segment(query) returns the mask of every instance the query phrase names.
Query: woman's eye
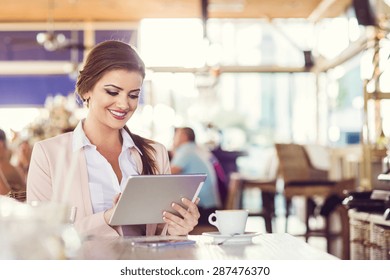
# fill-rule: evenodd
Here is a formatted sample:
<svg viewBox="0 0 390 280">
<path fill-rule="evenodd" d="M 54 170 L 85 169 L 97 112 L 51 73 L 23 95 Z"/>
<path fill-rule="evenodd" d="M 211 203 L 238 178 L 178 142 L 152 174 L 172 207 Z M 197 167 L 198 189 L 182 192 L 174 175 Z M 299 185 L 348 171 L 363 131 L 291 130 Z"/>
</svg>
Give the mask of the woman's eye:
<svg viewBox="0 0 390 280">
<path fill-rule="evenodd" d="M 132 99 L 138 99 L 139 97 L 139 95 L 130 95 L 128 96 Z"/>
<path fill-rule="evenodd" d="M 114 96 L 118 94 L 118 92 L 106 90 L 106 91 L 109 95 Z"/>
</svg>

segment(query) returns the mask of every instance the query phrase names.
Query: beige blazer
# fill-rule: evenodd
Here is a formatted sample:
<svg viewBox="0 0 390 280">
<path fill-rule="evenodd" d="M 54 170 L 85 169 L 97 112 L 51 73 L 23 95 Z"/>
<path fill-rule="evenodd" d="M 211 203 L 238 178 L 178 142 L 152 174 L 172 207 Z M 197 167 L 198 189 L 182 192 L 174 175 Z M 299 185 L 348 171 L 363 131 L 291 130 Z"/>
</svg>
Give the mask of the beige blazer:
<svg viewBox="0 0 390 280">
<path fill-rule="evenodd" d="M 73 132 L 69 132 L 49 139 L 38 142 L 34 145 L 27 180 L 27 202 L 36 201 L 50 201 L 53 197 L 53 188 L 58 188 L 59 193 L 64 193 L 64 182 L 67 175 L 69 175 L 69 168 L 71 164 L 73 151 L 72 143 L 73 141 Z M 155 234 L 157 224 L 147 225 L 119 227 L 112 227 L 105 223 L 103 212 L 93 214 L 91 199 L 88 182 L 88 173 L 84 151 L 82 149 L 73 153 L 78 157 L 75 171 L 68 195 L 69 205 L 77 210 L 74 225 L 79 234 L 86 235 L 114 236 L 123 235 L 151 235 Z M 170 174 L 170 168 L 168 154 L 166 148 L 161 144 L 155 142 L 152 146 L 156 149 L 155 158 L 158 170 L 158 174 Z M 140 153 L 134 148 L 129 148 L 130 152 L 136 163 L 138 172 L 142 174 L 142 163 Z M 58 159 L 61 153 L 61 149 L 65 149 L 65 164 L 60 163 Z M 54 186 L 54 181 L 58 186 Z M 57 176 L 61 178 L 54 178 Z"/>
</svg>

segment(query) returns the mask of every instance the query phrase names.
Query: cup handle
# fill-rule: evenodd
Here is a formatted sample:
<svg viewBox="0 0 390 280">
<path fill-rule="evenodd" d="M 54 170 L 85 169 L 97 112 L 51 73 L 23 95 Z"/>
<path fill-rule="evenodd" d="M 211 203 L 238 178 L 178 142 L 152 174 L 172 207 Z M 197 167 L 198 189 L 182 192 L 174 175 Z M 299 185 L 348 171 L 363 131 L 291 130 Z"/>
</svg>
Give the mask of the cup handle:
<svg viewBox="0 0 390 280">
<path fill-rule="evenodd" d="M 208 221 L 210 224 L 215 226 L 218 227 L 217 224 L 216 215 L 217 214 L 213 213 L 209 215 L 208 220 Z M 215 220 L 212 219 L 216 218 L 215 219 Z"/>
</svg>

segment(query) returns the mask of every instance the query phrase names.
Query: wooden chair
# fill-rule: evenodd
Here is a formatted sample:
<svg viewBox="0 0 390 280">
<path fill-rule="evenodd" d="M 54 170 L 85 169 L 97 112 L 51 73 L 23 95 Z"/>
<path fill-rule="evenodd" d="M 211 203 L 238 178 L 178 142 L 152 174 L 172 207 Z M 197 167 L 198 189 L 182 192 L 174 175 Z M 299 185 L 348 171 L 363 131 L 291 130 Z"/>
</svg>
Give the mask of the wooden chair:
<svg viewBox="0 0 390 280">
<path fill-rule="evenodd" d="M 310 203 L 314 197 L 320 197 L 325 198 L 335 195 L 344 196 L 347 190 L 355 189 L 355 179 L 353 178 L 338 180 L 332 180 L 328 179 L 328 171 L 317 169 L 313 167 L 304 146 L 296 144 L 276 144 L 275 146 L 279 162 L 279 170 L 284 186 L 283 193 L 286 200 L 286 230 L 287 232 L 288 220 L 292 198 L 296 196 L 304 197 L 306 202 L 305 221 L 306 231 L 304 235 L 307 241 L 310 236 L 324 236 L 327 241 L 327 249 L 329 250 L 332 237 L 329 231 L 328 222 L 325 218 L 325 229 L 320 231 L 310 230 L 309 221 L 310 216 L 313 212 L 312 203 Z"/>
</svg>

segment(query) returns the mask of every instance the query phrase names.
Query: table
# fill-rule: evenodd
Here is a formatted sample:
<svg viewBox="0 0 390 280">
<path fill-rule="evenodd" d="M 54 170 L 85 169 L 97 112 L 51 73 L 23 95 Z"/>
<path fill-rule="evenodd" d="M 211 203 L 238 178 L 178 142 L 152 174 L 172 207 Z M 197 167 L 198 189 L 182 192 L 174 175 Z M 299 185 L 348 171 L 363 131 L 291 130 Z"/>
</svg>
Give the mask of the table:
<svg viewBox="0 0 390 280">
<path fill-rule="evenodd" d="M 154 248 L 135 247 L 131 244 L 134 239 L 121 237 L 109 238 L 94 238 L 83 242 L 81 249 L 75 259 L 102 260 L 173 260 L 336 260 L 339 259 L 327 253 L 310 246 L 302 240 L 287 233 L 280 233 L 276 234 L 263 234 L 253 237 L 251 244 L 227 244 L 219 245 L 213 244 L 213 238 L 200 235 L 189 235 L 188 238 L 196 241 L 196 245 L 184 245 L 168 247 Z"/>
</svg>

